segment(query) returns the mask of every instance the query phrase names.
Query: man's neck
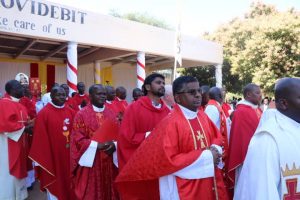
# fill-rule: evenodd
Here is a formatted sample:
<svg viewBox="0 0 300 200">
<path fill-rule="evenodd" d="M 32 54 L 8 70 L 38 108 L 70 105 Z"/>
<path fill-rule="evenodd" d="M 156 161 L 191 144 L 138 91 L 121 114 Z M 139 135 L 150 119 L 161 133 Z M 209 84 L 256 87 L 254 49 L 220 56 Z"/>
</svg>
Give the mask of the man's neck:
<svg viewBox="0 0 300 200">
<path fill-rule="evenodd" d="M 157 105 L 161 104 L 161 100 L 160 97 L 156 96 L 152 94 L 148 94 L 150 95 L 147 95 L 151 100 L 154 105 L 159 106 Z"/>
</svg>

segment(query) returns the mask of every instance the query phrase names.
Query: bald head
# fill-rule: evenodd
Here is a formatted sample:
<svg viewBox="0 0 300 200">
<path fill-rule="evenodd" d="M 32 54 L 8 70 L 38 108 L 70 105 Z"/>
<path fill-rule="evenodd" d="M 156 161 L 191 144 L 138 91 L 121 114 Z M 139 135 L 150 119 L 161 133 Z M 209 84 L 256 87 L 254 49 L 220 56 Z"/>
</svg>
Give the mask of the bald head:
<svg viewBox="0 0 300 200">
<path fill-rule="evenodd" d="M 222 94 L 222 90 L 220 88 L 216 87 L 212 87 L 209 91 L 209 99 L 211 99 L 215 100 L 221 104 L 223 101 Z"/>
<path fill-rule="evenodd" d="M 278 81 L 275 86 L 275 97 L 276 107 L 280 112 L 296 121 L 300 123 L 300 78 L 283 78 Z"/>
<path fill-rule="evenodd" d="M 250 83 L 248 84 L 244 87 L 243 92 L 244 99 L 254 104 L 255 105 L 259 105 L 262 99 L 262 96 L 261 91 L 259 86 L 253 83 Z"/>
</svg>

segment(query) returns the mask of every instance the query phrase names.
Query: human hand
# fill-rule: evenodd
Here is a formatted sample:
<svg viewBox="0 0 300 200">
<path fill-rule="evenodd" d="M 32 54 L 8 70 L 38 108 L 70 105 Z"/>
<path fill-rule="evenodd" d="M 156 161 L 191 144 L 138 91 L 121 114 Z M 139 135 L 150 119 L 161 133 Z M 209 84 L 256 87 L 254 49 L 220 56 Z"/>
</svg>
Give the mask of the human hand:
<svg viewBox="0 0 300 200">
<path fill-rule="evenodd" d="M 105 153 L 109 156 L 113 154 L 114 153 L 116 149 L 115 145 L 113 141 L 108 141 L 110 142 L 107 142 L 108 147 L 105 149 L 104 148 L 104 153 Z"/>
<path fill-rule="evenodd" d="M 221 155 L 222 156 L 218 151 L 216 147 L 211 146 L 210 149 L 211 153 L 212 152 L 214 164 L 216 167 L 218 165 L 221 159 Z"/>
</svg>

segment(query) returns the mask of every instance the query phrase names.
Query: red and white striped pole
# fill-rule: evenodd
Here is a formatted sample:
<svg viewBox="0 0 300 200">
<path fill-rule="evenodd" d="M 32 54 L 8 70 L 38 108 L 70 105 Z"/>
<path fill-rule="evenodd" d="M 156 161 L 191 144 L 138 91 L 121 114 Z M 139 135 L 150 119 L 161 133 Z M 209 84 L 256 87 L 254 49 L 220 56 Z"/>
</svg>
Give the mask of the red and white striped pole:
<svg viewBox="0 0 300 200">
<path fill-rule="evenodd" d="M 69 95 L 73 93 L 73 92 L 77 92 L 77 43 L 73 42 L 69 42 L 67 52 L 67 83 L 70 89 L 70 93 Z"/>
<path fill-rule="evenodd" d="M 146 74 L 145 71 L 145 53 L 143 52 L 138 52 L 137 55 L 137 83 L 136 87 L 141 89 L 145 79 Z"/>
</svg>

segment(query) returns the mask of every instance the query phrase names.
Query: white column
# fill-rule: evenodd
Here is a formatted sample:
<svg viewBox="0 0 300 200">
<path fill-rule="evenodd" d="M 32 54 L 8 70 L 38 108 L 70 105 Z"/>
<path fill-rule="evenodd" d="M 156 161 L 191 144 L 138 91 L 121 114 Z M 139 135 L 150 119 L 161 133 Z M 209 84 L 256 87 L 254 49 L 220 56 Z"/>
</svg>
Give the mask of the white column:
<svg viewBox="0 0 300 200">
<path fill-rule="evenodd" d="M 143 52 L 138 52 L 137 55 L 137 83 L 136 87 L 141 89 L 145 79 L 146 74 L 145 71 L 145 53 Z"/>
<path fill-rule="evenodd" d="M 67 55 L 67 82 L 70 89 L 70 94 L 77 91 L 77 43 L 73 42 L 69 42 L 68 44 Z"/>
<path fill-rule="evenodd" d="M 95 61 L 94 66 L 94 76 L 95 84 L 101 84 L 101 68 L 100 61 Z"/>
<path fill-rule="evenodd" d="M 220 64 L 221 65 L 216 65 L 215 68 L 215 73 L 216 83 L 216 87 L 222 88 L 222 65 Z"/>
</svg>

